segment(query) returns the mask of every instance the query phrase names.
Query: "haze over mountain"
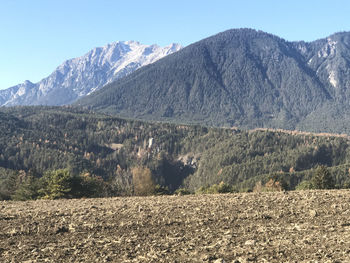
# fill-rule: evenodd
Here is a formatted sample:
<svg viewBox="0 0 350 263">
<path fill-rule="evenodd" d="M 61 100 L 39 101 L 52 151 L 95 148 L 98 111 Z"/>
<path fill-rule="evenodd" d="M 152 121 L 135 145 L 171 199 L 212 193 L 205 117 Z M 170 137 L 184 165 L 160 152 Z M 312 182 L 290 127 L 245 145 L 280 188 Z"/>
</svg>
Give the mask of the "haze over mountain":
<svg viewBox="0 0 350 263">
<path fill-rule="evenodd" d="M 95 48 L 83 56 L 65 61 L 48 77 L 35 84 L 28 81 L 4 90 L 0 90 L 0 106 L 29 105 L 63 105 L 71 103 L 84 96 L 119 78 L 123 77 L 141 67 L 154 62 L 163 57 L 179 50 L 181 46 L 177 44 L 172 44 L 165 47 L 161 47 L 157 45 L 144 45 L 134 41 L 120 41 L 101 47 Z"/>
<path fill-rule="evenodd" d="M 289 42 L 276 36 L 260 31 L 249 29 L 235 29 L 223 32 L 188 46 L 181 50 L 135 72 L 78 101 L 77 105 L 88 106 L 95 110 L 134 118 L 199 123 L 218 126 L 265 127 L 308 130 L 313 131 L 350 132 L 344 123 L 348 120 L 350 92 L 350 33 L 337 33 L 327 38 L 308 43 L 304 42 Z"/>
</svg>

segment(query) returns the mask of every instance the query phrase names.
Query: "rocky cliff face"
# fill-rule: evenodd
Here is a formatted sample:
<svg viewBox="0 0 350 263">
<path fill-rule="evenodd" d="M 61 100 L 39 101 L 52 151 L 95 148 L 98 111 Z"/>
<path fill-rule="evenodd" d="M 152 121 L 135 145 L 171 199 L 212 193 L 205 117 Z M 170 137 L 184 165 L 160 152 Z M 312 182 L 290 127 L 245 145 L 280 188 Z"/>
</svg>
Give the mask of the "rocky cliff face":
<svg viewBox="0 0 350 263">
<path fill-rule="evenodd" d="M 152 63 L 165 56 L 181 49 L 180 45 L 174 44 L 164 47 L 156 45 L 143 45 L 138 42 L 130 41 L 123 42 L 121 41 L 106 45 L 107 46 L 95 48 L 81 57 L 68 60 L 62 64 L 48 77 L 35 84 L 28 81 L 5 90 L 0 90 L 0 105 L 4 106 L 25 105 L 63 105 L 71 103 L 80 98 L 97 90 L 107 84 L 132 72 L 145 65 Z"/>
<path fill-rule="evenodd" d="M 316 75 L 334 99 L 339 102 L 344 102 L 350 98 L 350 88 L 349 90 L 350 82 L 350 33 L 338 33 L 328 37 L 328 38 L 309 43 L 302 53 L 307 58 L 307 64 L 316 74 Z"/>
</svg>

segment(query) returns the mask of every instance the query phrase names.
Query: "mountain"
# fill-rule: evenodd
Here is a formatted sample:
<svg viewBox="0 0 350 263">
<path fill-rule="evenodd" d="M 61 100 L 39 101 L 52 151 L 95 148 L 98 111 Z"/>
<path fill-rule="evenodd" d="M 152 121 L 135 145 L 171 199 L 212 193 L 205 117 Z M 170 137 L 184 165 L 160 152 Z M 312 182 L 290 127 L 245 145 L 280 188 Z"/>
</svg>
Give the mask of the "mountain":
<svg viewBox="0 0 350 263">
<path fill-rule="evenodd" d="M 101 47 L 95 48 L 81 57 L 68 60 L 61 65 L 48 77 L 35 84 L 28 81 L 5 90 L 0 90 L 0 105 L 6 106 L 21 105 L 63 105 L 71 103 L 80 98 L 90 93 L 119 78 L 123 77 L 141 67 L 154 62 L 163 57 L 179 50 L 181 46 L 177 44 L 172 44 L 165 47 L 161 47 L 157 45 L 145 45 L 132 41 L 120 41 Z"/>
<path fill-rule="evenodd" d="M 289 42 L 281 38 L 264 32 L 251 29 L 233 29 L 218 34 L 195 43 L 185 48 L 106 86 L 95 93 L 78 101 L 76 105 L 85 106 L 98 111 L 115 114 L 120 116 L 143 119 L 160 120 L 220 126 L 236 126 L 249 128 L 262 127 L 338 132 L 350 132 L 344 123 L 344 119 L 350 112 L 349 102 L 350 96 L 350 47 L 350 33 L 338 33 L 323 39 L 312 42 Z"/>
</svg>

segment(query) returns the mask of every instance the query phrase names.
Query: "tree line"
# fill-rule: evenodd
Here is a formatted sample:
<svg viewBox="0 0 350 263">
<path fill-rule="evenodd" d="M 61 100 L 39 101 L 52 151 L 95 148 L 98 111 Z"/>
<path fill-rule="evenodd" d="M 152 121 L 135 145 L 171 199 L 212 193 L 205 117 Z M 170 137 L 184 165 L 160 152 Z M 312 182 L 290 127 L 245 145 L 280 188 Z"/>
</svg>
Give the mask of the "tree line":
<svg viewBox="0 0 350 263">
<path fill-rule="evenodd" d="M 310 182 L 318 166 L 325 166 L 330 173 L 336 189 L 349 186 L 350 152 L 348 137 L 318 136 L 311 134 L 290 134 L 279 131 L 270 131 L 264 130 L 248 131 L 236 129 L 203 127 L 196 125 L 185 125 L 136 121 L 97 114 L 81 109 L 65 107 L 16 107 L 0 109 L 0 199 L 11 199 L 57 198 L 50 191 L 54 184 L 48 183 L 59 174 L 64 174 L 67 186 L 60 196 L 66 198 L 127 195 L 141 195 L 153 193 L 184 193 L 224 191 L 236 192 L 256 190 L 260 184 L 262 188 L 270 186 L 290 190 L 315 187 L 304 182 Z M 141 186 L 149 184 L 151 190 L 144 191 Z"/>
</svg>

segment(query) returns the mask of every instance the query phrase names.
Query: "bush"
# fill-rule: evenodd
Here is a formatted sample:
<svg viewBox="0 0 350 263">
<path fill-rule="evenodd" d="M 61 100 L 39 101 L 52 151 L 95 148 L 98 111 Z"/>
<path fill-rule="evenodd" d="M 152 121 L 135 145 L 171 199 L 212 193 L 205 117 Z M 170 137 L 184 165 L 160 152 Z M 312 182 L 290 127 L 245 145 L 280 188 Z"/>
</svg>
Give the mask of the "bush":
<svg viewBox="0 0 350 263">
<path fill-rule="evenodd" d="M 70 196 L 74 198 L 79 198 L 83 197 L 90 198 L 102 197 L 107 195 L 106 190 L 106 184 L 101 177 L 97 176 L 94 176 L 89 173 L 85 173 L 78 176 L 72 176 L 70 182 L 71 189 Z"/>
<path fill-rule="evenodd" d="M 232 188 L 229 184 L 222 182 L 218 185 L 217 190 L 217 192 L 220 193 L 230 193 L 232 192 Z"/>
<path fill-rule="evenodd" d="M 182 196 L 183 195 L 188 195 L 192 193 L 187 189 L 185 188 L 180 188 L 178 189 L 173 193 L 176 195 Z"/>
<path fill-rule="evenodd" d="M 211 194 L 226 193 L 230 193 L 234 191 L 230 185 L 223 182 L 222 181 L 219 185 L 215 184 L 211 186 L 203 187 L 205 186 L 200 187 L 196 192 L 196 194 Z"/>
<path fill-rule="evenodd" d="M 349 179 L 347 180 L 343 183 L 342 188 L 346 189 L 350 189 L 350 180 Z"/>
<path fill-rule="evenodd" d="M 154 193 L 156 195 L 169 195 L 170 193 L 168 187 L 162 186 L 158 184 L 155 186 Z"/>
<path fill-rule="evenodd" d="M 279 181 L 277 181 L 271 178 L 264 186 L 261 181 L 257 182 L 253 190 L 253 192 L 279 192 L 285 190 L 284 184 Z"/>
<path fill-rule="evenodd" d="M 295 190 L 307 190 L 314 189 L 313 186 L 312 182 L 308 180 L 305 180 L 301 182 L 296 186 Z"/>
</svg>

